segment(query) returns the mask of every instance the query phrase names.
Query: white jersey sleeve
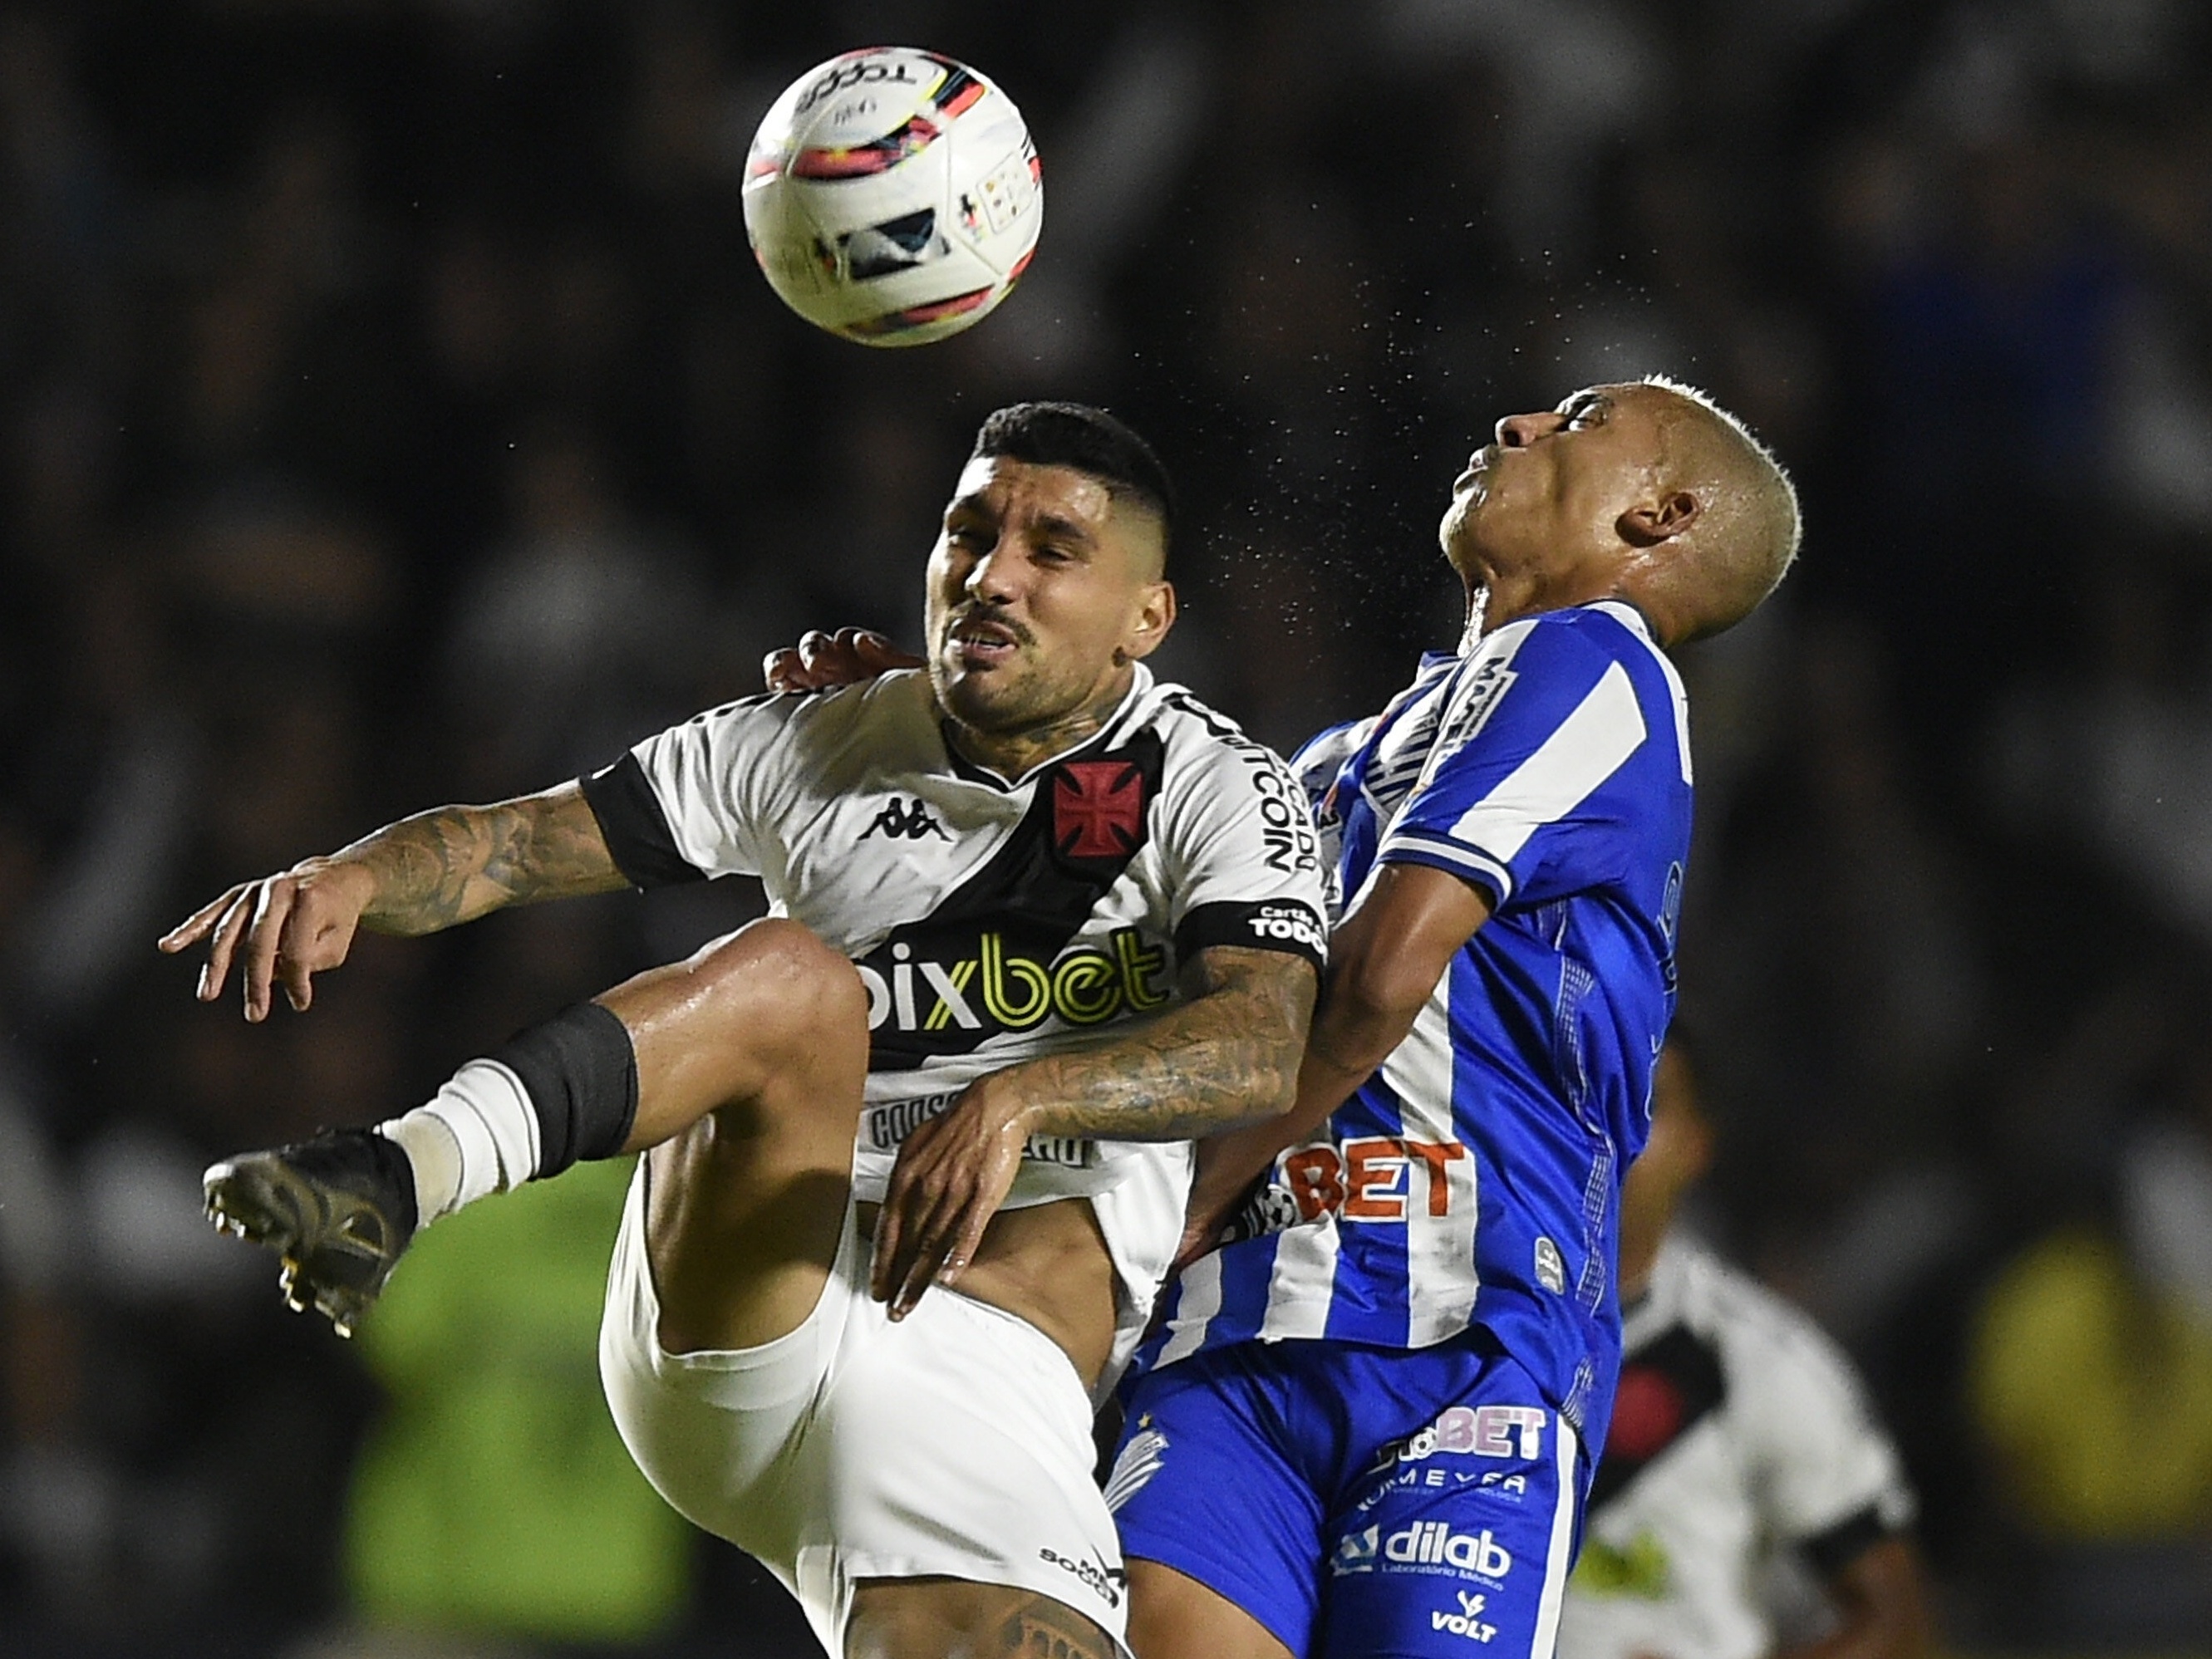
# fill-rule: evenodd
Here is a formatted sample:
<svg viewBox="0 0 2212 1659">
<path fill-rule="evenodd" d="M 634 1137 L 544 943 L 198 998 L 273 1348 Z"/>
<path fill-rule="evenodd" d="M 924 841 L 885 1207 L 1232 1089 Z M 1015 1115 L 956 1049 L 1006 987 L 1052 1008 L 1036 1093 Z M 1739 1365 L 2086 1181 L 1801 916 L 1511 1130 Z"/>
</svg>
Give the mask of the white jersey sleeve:
<svg viewBox="0 0 2212 1659">
<path fill-rule="evenodd" d="M 807 701 L 804 696 L 785 695 L 751 697 L 708 711 L 638 744 L 617 762 L 581 781 L 617 866 L 635 885 L 644 888 L 736 874 L 761 876 L 769 860 L 781 743 L 793 713 Z"/>
<path fill-rule="evenodd" d="M 1756 1364 L 1741 1366 L 1737 1416 L 1744 1432 L 1748 1467 L 1771 1536 L 1803 1551 L 1824 1578 L 1841 1568 L 1868 1546 L 1910 1526 L 1916 1506 L 1895 1449 L 1879 1425 L 1852 1369 L 1832 1340 L 1808 1319 L 1777 1302 L 1766 1308 L 1755 1336 Z"/>
<path fill-rule="evenodd" d="M 1321 965 L 1326 951 L 1325 894 L 1316 833 L 1304 792 L 1280 757 L 1194 700 L 1170 696 L 1170 705 L 1202 715 L 1212 742 L 1189 744 L 1187 755 L 1171 757 L 1164 773 L 1159 823 L 1176 959 L 1187 963 L 1199 951 L 1223 945 L 1286 951 Z"/>
</svg>

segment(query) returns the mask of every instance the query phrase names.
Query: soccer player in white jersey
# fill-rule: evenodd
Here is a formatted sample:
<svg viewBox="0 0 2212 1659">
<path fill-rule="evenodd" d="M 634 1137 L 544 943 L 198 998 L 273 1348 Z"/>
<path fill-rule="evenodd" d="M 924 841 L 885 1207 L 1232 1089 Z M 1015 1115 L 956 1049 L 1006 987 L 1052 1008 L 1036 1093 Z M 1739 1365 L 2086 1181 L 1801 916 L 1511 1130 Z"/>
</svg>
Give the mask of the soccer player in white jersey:
<svg viewBox="0 0 2212 1659">
<path fill-rule="evenodd" d="M 1732 625 L 1766 597 L 1796 554 L 1798 509 L 1786 476 L 1740 424 L 1688 387 L 1650 382 L 1590 387 L 1552 410 L 1505 418 L 1456 482 L 1440 538 L 1470 597 L 1462 653 L 1431 660 L 1381 715 L 1319 738 L 1301 755 L 1345 908 L 1291 1114 L 1210 1143 L 1202 1153 L 1189 1244 L 1202 1250 L 1237 1217 L 1238 1236 L 1186 1268 L 1136 1388 L 1109 1490 L 1132 1576 L 1132 1643 L 1141 1659 L 1449 1655 L 1480 1649 L 1548 1659 L 1620 1358 L 1614 1260 L 1619 1181 L 1644 1139 L 1650 1070 L 1674 1004 L 1674 937 L 1689 837 L 1691 771 L 1684 694 L 1664 649 Z"/>
<path fill-rule="evenodd" d="M 240 965 L 248 1019 L 265 1018 L 276 985 L 305 1011 L 314 974 L 342 963 L 356 929 L 426 933 L 515 902 L 745 872 L 763 880 L 772 916 L 526 1031 L 399 1119 L 219 1164 L 208 1175 L 210 1213 L 283 1255 L 287 1296 L 349 1325 L 369 1303 L 416 1228 L 459 1205 L 586 1158 L 644 1150 L 615 1251 L 599 1358 L 611 1407 L 639 1465 L 679 1510 L 763 1559 L 793 1591 L 831 1652 L 896 1659 L 1035 1652 L 1099 1659 L 1118 1650 L 1127 1613 L 1121 1554 L 1091 1473 L 1091 1391 L 1128 1353 L 1182 1230 L 1191 1137 L 1286 1108 L 1317 981 L 1322 886 L 1310 815 L 1280 761 L 1141 664 L 1172 624 L 1167 476 L 1142 440 L 1097 410 L 1030 404 L 987 420 L 945 514 L 927 571 L 927 666 L 836 692 L 757 698 L 699 715 L 582 781 L 495 806 L 440 808 L 222 896 L 164 939 L 171 951 L 207 940 L 204 1000 Z"/>
<path fill-rule="evenodd" d="M 1680 1201 L 1709 1164 L 1713 1133 L 1697 1097 L 1694 1054 L 1678 1026 L 1656 1069 L 1650 1137 L 1626 1180 L 1621 1206 L 1620 1280 L 1624 1314 L 1622 1371 L 1604 1450 L 1593 1483 L 1581 1557 L 1569 1586 L 1558 1644 L 1561 1659 L 1762 1659 L 1777 1653 L 1778 1612 L 1777 1600 L 1807 1588 L 1826 1603 L 1825 1627 L 1808 1630 L 1778 1659 L 1917 1659 L 1927 1648 L 1926 1593 L 1907 1533 L 1915 1506 L 1894 1449 L 1873 1418 L 1849 1363 L 1807 1316 L 1670 1225 Z M 1418 1465 L 1420 1448 L 1409 1446 L 1401 1456 Z"/>
</svg>

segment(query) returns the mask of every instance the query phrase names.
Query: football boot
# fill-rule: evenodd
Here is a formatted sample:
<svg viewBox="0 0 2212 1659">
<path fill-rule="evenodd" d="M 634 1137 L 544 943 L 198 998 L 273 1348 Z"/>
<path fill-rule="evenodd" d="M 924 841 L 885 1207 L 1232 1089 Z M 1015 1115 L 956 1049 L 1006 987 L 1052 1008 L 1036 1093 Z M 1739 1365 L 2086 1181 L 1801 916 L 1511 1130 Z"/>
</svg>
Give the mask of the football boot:
<svg viewBox="0 0 2212 1659">
<path fill-rule="evenodd" d="M 416 1205 L 412 1167 L 401 1146 L 371 1130 L 327 1131 L 301 1143 L 236 1156 L 211 1166 L 203 1176 L 207 1214 L 218 1228 L 276 1251 L 282 1263 L 279 1284 L 288 1305 L 298 1312 L 313 1306 L 330 1318 L 339 1336 L 347 1337 L 379 1294 L 416 1228 Z"/>
</svg>

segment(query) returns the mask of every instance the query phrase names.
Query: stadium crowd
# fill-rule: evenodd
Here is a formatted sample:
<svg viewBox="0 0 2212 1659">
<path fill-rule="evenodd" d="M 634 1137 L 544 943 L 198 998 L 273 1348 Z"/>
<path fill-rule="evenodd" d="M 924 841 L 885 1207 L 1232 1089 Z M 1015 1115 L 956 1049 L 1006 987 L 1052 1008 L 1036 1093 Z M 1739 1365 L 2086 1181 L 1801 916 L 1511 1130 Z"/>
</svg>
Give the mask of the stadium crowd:
<svg viewBox="0 0 2212 1659">
<path fill-rule="evenodd" d="M 1177 557 L 1186 616 L 1163 664 L 1278 745 L 1390 694 L 1418 650 L 1449 646 L 1456 593 L 1434 550 L 1437 488 L 1496 415 L 1655 369 L 1709 386 L 1793 465 L 1807 499 L 1802 568 L 1759 619 L 1683 659 L 1695 714 L 1700 822 L 1684 925 L 1684 994 L 1725 1150 L 1698 1206 L 1700 1229 L 1817 1316 L 1861 1364 L 1906 1457 L 1948 1640 L 1966 1650 L 2212 1647 L 2212 26 L 2188 0 L 1432 0 L 1067 8 L 964 0 L 785 8 L 602 0 L 43 0 L 0 12 L 0 1648 L 33 1655 L 397 1655 L 421 1628 L 497 1633 L 520 1650 L 782 1653 L 804 1637 L 763 1575 L 688 1536 L 630 1471 L 599 1403 L 591 1342 L 619 1180 L 441 1227 L 354 1346 L 280 1311 L 261 1261 L 205 1228 L 197 1175 L 211 1155 L 386 1115 L 425 1095 L 447 1058 L 735 924 L 755 897 L 720 885 L 513 914 L 447 939 L 366 943 L 307 1017 L 254 1027 L 191 1002 L 190 967 L 151 945 L 198 898 L 434 799 L 487 799 L 574 775 L 671 719 L 756 688 L 761 653 L 816 623 L 915 631 L 903 597 L 975 419 L 1017 396 L 1086 398 L 1128 416 L 1176 467 L 1195 526 Z M 1045 161 L 1047 230 L 1024 288 L 972 335 L 918 352 L 866 352 L 800 325 L 757 278 L 738 210 L 744 144 L 775 92 L 812 61 L 896 37 L 981 65 L 1023 105 Z"/>
</svg>

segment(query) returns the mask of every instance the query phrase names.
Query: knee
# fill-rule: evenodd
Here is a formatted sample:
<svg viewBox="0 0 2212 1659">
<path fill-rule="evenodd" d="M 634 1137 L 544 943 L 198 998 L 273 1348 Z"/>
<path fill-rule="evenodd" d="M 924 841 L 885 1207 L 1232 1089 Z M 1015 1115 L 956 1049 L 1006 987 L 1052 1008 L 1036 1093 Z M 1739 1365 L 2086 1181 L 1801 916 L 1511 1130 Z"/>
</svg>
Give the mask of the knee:
<svg viewBox="0 0 2212 1659">
<path fill-rule="evenodd" d="M 869 1005 L 866 991 L 851 962 L 799 923 L 783 918 L 765 918 L 702 949 L 687 966 L 702 996 L 724 1003 L 755 1040 L 783 1041 L 803 1051 L 845 1036 L 866 1040 Z"/>
</svg>

